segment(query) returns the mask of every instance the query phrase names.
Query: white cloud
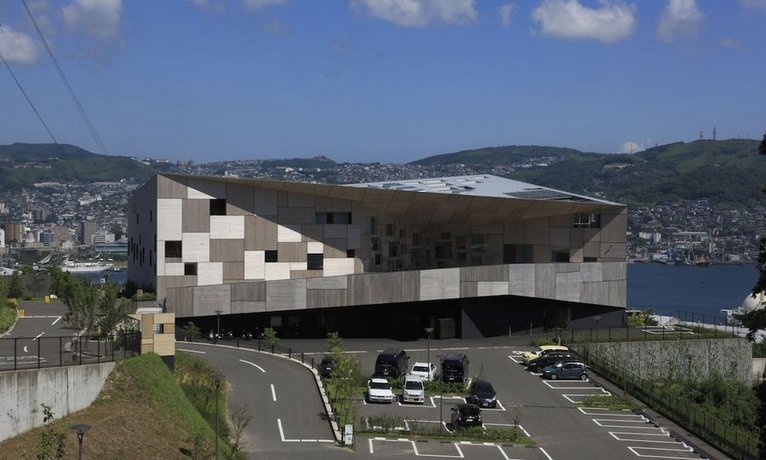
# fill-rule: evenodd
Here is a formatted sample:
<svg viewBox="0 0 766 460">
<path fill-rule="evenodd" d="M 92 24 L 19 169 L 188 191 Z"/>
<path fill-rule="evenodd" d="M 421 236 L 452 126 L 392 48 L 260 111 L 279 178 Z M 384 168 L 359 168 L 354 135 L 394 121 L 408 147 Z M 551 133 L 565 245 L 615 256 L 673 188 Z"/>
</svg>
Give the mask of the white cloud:
<svg viewBox="0 0 766 460">
<path fill-rule="evenodd" d="M 627 154 L 637 153 L 647 149 L 646 144 L 634 141 L 626 141 L 619 147 L 618 153 Z"/>
<path fill-rule="evenodd" d="M 741 49 L 741 47 L 740 43 L 735 40 L 736 39 L 726 37 L 728 38 L 723 38 L 719 40 L 718 44 L 722 47 L 736 50 Z"/>
<path fill-rule="evenodd" d="M 532 13 L 533 20 L 539 23 L 541 34 L 570 39 L 593 39 L 606 43 L 613 43 L 624 39 L 634 32 L 637 22 L 635 5 L 625 3 L 621 1 L 615 1 L 603 0 L 599 1 L 600 7 L 592 8 L 581 5 L 579 0 L 544 0 Z"/>
<path fill-rule="evenodd" d="M 351 0 L 352 8 L 364 8 L 370 16 L 386 20 L 398 25 L 411 27 L 424 26 L 435 22 L 456 25 L 463 25 L 475 22 L 478 15 L 475 5 L 475 0 Z"/>
<path fill-rule="evenodd" d="M 288 4 L 288 0 L 242 0 L 243 5 L 250 10 L 255 11 L 271 6 L 276 6 Z"/>
<path fill-rule="evenodd" d="M 505 27 L 510 26 L 511 22 L 511 15 L 513 11 L 518 7 L 515 3 L 503 4 L 505 5 L 500 6 L 498 10 L 500 15 L 501 20 L 501 24 Z"/>
<path fill-rule="evenodd" d="M 695 0 L 669 0 L 662 12 L 656 33 L 657 40 L 670 43 L 680 39 L 689 40 L 695 38 L 705 16 L 699 8 Z"/>
<path fill-rule="evenodd" d="M 760 11 L 766 13 L 766 0 L 740 0 L 740 2 L 744 7 Z"/>
<path fill-rule="evenodd" d="M 7 62 L 19 64 L 32 64 L 36 59 L 39 54 L 38 48 L 30 37 L 24 33 L 15 31 L 8 26 L 3 24 L 0 28 L 0 51 Z"/>
<path fill-rule="evenodd" d="M 119 23 L 122 10 L 122 0 L 75 0 L 72 4 L 62 7 L 62 11 L 64 19 L 71 30 L 78 33 L 82 33 L 99 38 L 111 38 L 117 36 L 119 29 Z"/>
</svg>

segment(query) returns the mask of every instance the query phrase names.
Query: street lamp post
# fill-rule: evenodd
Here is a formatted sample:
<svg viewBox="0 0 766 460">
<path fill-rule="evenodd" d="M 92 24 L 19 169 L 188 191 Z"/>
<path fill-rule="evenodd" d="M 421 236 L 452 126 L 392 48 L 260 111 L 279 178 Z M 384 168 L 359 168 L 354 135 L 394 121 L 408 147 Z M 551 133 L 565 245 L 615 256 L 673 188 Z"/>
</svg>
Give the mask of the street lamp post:
<svg viewBox="0 0 766 460">
<path fill-rule="evenodd" d="M 601 317 L 600 315 L 597 315 L 593 318 L 595 319 L 596 327 L 596 341 L 598 341 L 599 325 L 599 324 Z"/>
<path fill-rule="evenodd" d="M 216 391 L 215 398 L 215 459 L 218 460 L 218 443 L 219 431 L 218 427 L 219 421 L 219 412 L 218 408 L 219 404 L 218 402 L 219 396 L 219 391 L 221 382 L 224 378 L 223 374 L 218 373 L 214 375 L 215 391 Z"/>
<path fill-rule="evenodd" d="M 430 342 L 433 331 L 434 333 L 434 328 L 432 327 L 427 327 L 426 326 L 425 331 L 427 335 L 427 358 L 428 376 L 428 380 L 432 379 L 431 378 L 431 373 L 430 350 Z"/>
<path fill-rule="evenodd" d="M 216 345 L 221 336 L 220 323 L 220 316 L 222 312 L 222 310 L 216 310 L 215 312 L 217 316 L 217 332 L 215 340 Z"/>
<path fill-rule="evenodd" d="M 77 435 L 78 441 L 78 460 L 82 460 L 82 446 L 84 437 L 86 432 L 91 429 L 91 426 L 87 424 L 77 424 L 71 426 L 71 429 L 75 431 Z"/>
<path fill-rule="evenodd" d="M 444 390 L 443 385 L 444 381 L 443 379 L 443 375 L 439 375 L 440 385 L 440 406 L 439 410 L 440 414 L 440 433 L 442 428 L 444 426 L 443 419 L 443 408 Z M 441 360 L 443 356 L 441 355 L 437 355 L 437 357 L 441 362 Z"/>
</svg>

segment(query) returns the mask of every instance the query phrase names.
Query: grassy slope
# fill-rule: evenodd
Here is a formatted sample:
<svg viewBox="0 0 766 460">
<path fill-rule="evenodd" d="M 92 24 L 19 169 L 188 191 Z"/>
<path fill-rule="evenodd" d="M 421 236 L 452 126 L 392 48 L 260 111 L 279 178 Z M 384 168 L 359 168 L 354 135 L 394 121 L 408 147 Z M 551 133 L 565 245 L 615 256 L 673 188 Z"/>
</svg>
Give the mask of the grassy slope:
<svg viewBox="0 0 766 460">
<path fill-rule="evenodd" d="M 178 386 L 173 375 L 156 354 L 147 354 L 136 358 L 118 362 L 96 401 L 87 408 L 55 422 L 68 433 L 68 458 L 73 458 L 76 453 L 76 436 L 67 428 L 73 424 L 86 422 L 94 427 L 86 435 L 83 453 L 84 458 L 180 458 L 179 448 L 193 449 L 192 438 L 198 438 L 211 447 L 214 442 L 213 431 Z M 0 459 L 19 459 L 25 451 L 28 458 L 34 458 L 34 450 L 41 427 L 0 443 Z"/>
</svg>

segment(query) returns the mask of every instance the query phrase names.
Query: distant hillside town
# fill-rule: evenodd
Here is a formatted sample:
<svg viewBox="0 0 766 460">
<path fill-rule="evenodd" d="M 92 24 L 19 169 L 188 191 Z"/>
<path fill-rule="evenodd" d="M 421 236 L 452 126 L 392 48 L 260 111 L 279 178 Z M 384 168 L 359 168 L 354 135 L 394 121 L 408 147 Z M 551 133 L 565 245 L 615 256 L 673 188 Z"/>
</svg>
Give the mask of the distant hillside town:
<svg viewBox="0 0 766 460">
<path fill-rule="evenodd" d="M 723 200 L 715 190 L 727 184 L 713 183 L 709 197 L 698 187 L 687 192 L 678 187 L 667 193 L 663 185 L 656 185 L 658 200 L 638 199 L 640 186 L 621 185 L 620 178 L 635 174 L 636 168 L 650 169 L 650 159 L 668 153 L 678 159 L 693 143 L 659 147 L 645 156 L 615 155 L 582 154 L 566 149 L 535 147 L 503 147 L 436 156 L 408 164 L 378 163 L 337 163 L 323 156 L 305 159 L 224 161 L 198 164 L 190 160 L 173 162 L 165 160 L 115 157 L 120 165 L 112 175 L 122 172 L 136 175 L 92 182 L 67 174 L 64 166 L 69 160 L 44 156 L 20 155 L 25 151 L 17 144 L 12 145 L 15 156 L 4 155 L 0 145 L 0 168 L 8 181 L 16 170 L 46 180 L 0 189 L 0 266 L 32 265 L 41 262 L 62 264 L 66 260 L 85 262 L 125 260 L 127 249 L 126 205 L 130 194 L 152 174 L 162 171 L 197 175 L 268 179 L 309 183 L 359 183 L 480 174 L 491 174 L 628 204 L 628 261 L 705 266 L 718 263 L 752 263 L 758 255 L 758 241 L 766 221 L 766 208 L 760 204 L 746 205 Z M 565 180 L 559 171 L 574 170 L 573 160 L 597 171 L 591 178 L 580 175 Z M 87 155 L 97 158 L 108 170 L 111 158 L 67 146 L 76 153 L 78 162 L 88 162 Z M 751 162 L 749 150 L 757 145 L 736 141 L 746 149 L 737 151 L 738 158 Z M 719 144 L 699 144 L 707 156 Z M 717 166 L 733 159 L 713 160 Z M 132 161 L 137 167 L 125 167 L 126 161 Z M 733 145 L 718 142 L 723 150 Z M 764 176 L 754 170 L 755 181 Z M 595 161 L 608 162 L 597 166 L 590 165 Z"/>
</svg>

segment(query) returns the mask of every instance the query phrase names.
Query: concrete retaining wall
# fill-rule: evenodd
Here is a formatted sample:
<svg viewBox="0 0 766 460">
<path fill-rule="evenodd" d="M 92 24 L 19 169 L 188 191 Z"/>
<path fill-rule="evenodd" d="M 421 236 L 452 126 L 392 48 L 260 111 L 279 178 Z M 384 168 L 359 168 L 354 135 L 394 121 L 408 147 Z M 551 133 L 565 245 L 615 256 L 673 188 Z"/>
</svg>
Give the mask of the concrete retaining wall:
<svg viewBox="0 0 766 460">
<path fill-rule="evenodd" d="M 752 383 L 752 346 L 746 339 L 738 338 L 721 339 L 672 340 L 637 342 L 588 343 L 572 344 L 573 348 L 586 357 L 590 355 L 605 360 L 617 369 L 624 369 L 635 377 L 645 379 L 684 378 L 703 378 L 716 374 L 748 384 Z"/>
<path fill-rule="evenodd" d="M 115 364 L 107 363 L 55 368 L 48 368 L 10 372 L 0 372 L 0 441 L 20 434 L 43 424 L 42 404 L 50 405 L 57 419 L 71 413 L 88 407 L 97 397 Z"/>
</svg>

